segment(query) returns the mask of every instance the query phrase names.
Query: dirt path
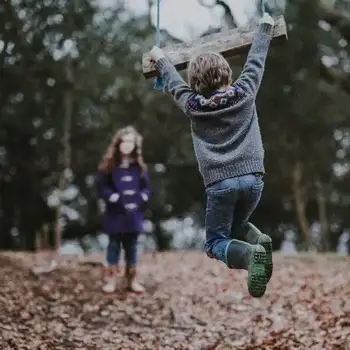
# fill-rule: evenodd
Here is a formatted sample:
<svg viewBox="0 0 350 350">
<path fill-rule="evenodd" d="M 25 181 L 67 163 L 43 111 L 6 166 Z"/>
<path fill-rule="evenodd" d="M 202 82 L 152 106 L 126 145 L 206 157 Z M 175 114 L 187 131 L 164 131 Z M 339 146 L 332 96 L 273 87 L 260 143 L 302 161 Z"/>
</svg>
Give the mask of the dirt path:
<svg viewBox="0 0 350 350">
<path fill-rule="evenodd" d="M 101 268 L 73 263 L 55 272 L 37 277 L 29 271 L 34 262 L 29 254 L 0 254 L 0 349 L 65 349 L 99 349 L 103 350 L 130 349 L 201 349 L 212 350 L 231 349 L 240 350 L 257 349 L 298 349 L 317 350 L 350 349 L 350 306 L 350 261 L 345 259 L 285 259 L 279 255 L 275 259 L 276 267 L 272 280 L 264 297 L 260 299 L 252 299 L 247 295 L 245 271 L 230 271 L 223 265 L 207 258 L 201 253 L 161 253 L 154 256 L 145 254 L 141 262 L 140 274 L 148 292 L 142 296 L 127 294 L 122 290 L 112 296 L 106 296 L 101 293 Z"/>
</svg>

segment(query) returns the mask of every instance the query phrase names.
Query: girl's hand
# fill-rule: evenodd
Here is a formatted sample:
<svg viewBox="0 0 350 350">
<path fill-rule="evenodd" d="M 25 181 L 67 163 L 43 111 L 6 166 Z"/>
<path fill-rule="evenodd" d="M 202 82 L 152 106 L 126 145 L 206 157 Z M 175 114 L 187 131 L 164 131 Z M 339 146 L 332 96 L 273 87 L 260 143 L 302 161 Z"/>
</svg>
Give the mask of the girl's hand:
<svg viewBox="0 0 350 350">
<path fill-rule="evenodd" d="M 109 198 L 109 200 L 111 203 L 115 203 L 119 200 L 120 196 L 118 193 L 116 193 L 112 194 Z"/>
<path fill-rule="evenodd" d="M 141 193 L 141 196 L 144 202 L 147 202 L 148 200 L 149 199 L 147 194 L 143 193 Z"/>
</svg>

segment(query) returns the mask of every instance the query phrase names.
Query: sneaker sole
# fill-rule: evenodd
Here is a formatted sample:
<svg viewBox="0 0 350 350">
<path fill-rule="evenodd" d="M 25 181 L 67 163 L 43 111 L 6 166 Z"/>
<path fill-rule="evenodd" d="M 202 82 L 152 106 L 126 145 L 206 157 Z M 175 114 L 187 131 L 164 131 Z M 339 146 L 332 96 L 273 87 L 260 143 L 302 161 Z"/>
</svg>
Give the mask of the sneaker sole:
<svg viewBox="0 0 350 350">
<path fill-rule="evenodd" d="M 257 244 L 263 246 L 266 252 L 266 258 L 265 271 L 268 283 L 270 280 L 273 272 L 273 268 L 272 249 L 272 240 L 268 235 L 264 234 L 261 234 L 258 239 Z"/>
<path fill-rule="evenodd" d="M 259 245 L 253 246 L 253 251 L 250 260 L 248 270 L 248 288 L 250 295 L 257 298 L 263 296 L 266 290 L 267 280 L 265 269 L 266 259 L 266 253 L 264 248 Z"/>
</svg>

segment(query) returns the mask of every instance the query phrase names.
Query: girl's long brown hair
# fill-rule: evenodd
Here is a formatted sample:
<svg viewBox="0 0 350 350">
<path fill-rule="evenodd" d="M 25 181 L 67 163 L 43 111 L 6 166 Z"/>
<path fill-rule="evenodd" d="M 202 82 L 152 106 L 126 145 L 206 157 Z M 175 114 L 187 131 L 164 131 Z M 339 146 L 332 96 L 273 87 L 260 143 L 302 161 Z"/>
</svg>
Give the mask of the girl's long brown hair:
<svg viewBox="0 0 350 350">
<path fill-rule="evenodd" d="M 137 163 L 142 173 L 148 170 L 143 158 L 142 147 L 143 138 L 142 137 L 133 126 L 128 126 L 117 131 L 112 138 L 112 140 L 107 149 L 98 166 L 98 171 L 107 174 L 113 171 L 113 169 L 120 161 L 119 146 L 122 140 L 122 137 L 127 134 L 133 134 L 135 137 L 135 148 L 131 155 L 131 156 Z"/>
</svg>

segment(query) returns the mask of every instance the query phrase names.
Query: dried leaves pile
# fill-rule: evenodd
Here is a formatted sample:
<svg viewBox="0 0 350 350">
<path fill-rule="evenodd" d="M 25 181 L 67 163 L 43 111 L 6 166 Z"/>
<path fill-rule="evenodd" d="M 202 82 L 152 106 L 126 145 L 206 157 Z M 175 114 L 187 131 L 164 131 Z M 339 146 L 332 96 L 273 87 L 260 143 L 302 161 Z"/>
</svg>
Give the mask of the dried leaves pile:
<svg viewBox="0 0 350 350">
<path fill-rule="evenodd" d="M 44 275 L 34 276 L 30 269 L 33 265 L 33 258 L 28 254 L 0 254 L 0 349 L 99 349 L 103 350 L 128 349 L 195 349 L 218 350 L 223 349 L 248 350 L 277 349 L 281 350 L 300 349 L 317 350 L 350 349 L 350 259 L 328 259 L 321 257 L 309 259 L 288 259 L 276 254 L 274 274 L 264 297 L 260 299 L 249 298 L 246 286 L 246 272 L 228 270 L 223 264 L 207 258 L 201 253 L 180 252 L 151 255 L 144 254 L 138 273 L 148 292 L 142 296 L 127 294 L 121 289 L 114 295 L 108 296 L 101 294 L 101 267 L 79 264 L 73 261 L 70 265 L 60 263 L 61 269 Z"/>
</svg>

